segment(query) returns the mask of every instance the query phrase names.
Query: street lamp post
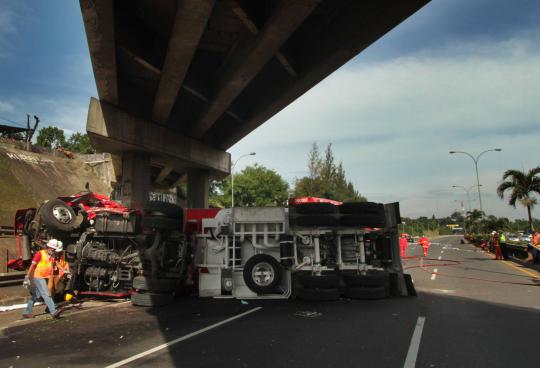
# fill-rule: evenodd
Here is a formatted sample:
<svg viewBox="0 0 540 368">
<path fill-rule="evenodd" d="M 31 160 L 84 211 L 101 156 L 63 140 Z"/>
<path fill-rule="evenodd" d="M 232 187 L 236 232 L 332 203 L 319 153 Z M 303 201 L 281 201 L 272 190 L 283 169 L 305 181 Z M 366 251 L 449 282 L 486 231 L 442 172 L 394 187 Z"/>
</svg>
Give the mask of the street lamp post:
<svg viewBox="0 0 540 368">
<path fill-rule="evenodd" d="M 474 188 L 480 186 L 478 185 L 474 185 L 468 188 L 458 185 L 454 185 L 451 187 L 456 188 L 460 188 L 464 190 L 466 192 L 468 204 L 468 210 L 471 211 L 471 206 L 470 191 Z"/>
<path fill-rule="evenodd" d="M 257 155 L 256 154 L 255 152 L 250 152 L 252 153 L 245 154 L 241 156 L 235 161 L 234 162 L 231 168 L 231 208 L 234 208 L 234 168 L 238 161 L 244 157 Z"/>
<path fill-rule="evenodd" d="M 476 176 L 477 180 L 478 194 L 479 200 L 480 210 L 483 214 L 483 207 L 482 203 L 480 187 L 481 185 L 479 180 L 478 165 L 478 161 L 479 159 L 484 153 L 492 151 L 500 152 L 503 149 L 497 148 L 493 149 L 489 149 L 482 152 L 475 157 L 469 153 L 468 152 L 460 151 L 451 151 L 449 152 L 450 154 L 461 153 L 466 155 L 470 157 L 473 161 L 475 165 Z"/>
</svg>

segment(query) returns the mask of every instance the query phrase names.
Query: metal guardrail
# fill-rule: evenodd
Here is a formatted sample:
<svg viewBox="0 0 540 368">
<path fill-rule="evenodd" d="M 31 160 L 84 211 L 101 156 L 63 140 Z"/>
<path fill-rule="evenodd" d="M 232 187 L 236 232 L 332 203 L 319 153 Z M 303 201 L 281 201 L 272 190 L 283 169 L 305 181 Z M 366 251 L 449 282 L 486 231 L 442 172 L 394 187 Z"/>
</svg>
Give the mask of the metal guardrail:
<svg viewBox="0 0 540 368">
<path fill-rule="evenodd" d="M 14 229 L 12 226 L 0 226 L 0 234 L 4 234 L 13 235 Z"/>
<path fill-rule="evenodd" d="M 21 285 L 27 272 L 23 271 L 17 271 L 19 272 L 0 273 L 0 287 L 19 285 Z"/>
</svg>

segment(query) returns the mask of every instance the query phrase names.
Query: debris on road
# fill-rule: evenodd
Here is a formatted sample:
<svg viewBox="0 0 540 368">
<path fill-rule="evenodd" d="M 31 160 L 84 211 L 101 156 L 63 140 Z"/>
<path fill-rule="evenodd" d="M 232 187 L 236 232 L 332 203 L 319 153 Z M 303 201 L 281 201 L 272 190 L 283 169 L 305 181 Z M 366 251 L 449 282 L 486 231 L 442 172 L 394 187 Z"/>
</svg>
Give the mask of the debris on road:
<svg viewBox="0 0 540 368">
<path fill-rule="evenodd" d="M 318 318 L 323 315 L 321 314 L 323 313 L 312 311 L 299 311 L 293 314 L 296 316 L 307 318 Z"/>
</svg>

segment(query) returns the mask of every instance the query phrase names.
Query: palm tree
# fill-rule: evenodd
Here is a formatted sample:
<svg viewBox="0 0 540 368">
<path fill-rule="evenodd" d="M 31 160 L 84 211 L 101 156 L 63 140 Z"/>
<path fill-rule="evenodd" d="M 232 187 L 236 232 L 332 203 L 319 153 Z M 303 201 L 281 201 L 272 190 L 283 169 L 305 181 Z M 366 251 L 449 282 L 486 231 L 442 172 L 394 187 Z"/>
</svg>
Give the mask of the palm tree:
<svg viewBox="0 0 540 368">
<path fill-rule="evenodd" d="M 517 200 L 518 201 L 527 208 L 529 225 L 530 229 L 534 231 L 532 221 L 531 210 L 537 202 L 537 199 L 532 195 L 536 193 L 540 194 L 540 167 L 535 167 L 537 168 L 530 169 L 527 173 L 519 170 L 507 170 L 503 176 L 503 182 L 497 187 L 497 193 L 502 200 L 504 197 L 504 192 L 507 190 L 511 190 L 508 204 L 515 208 Z"/>
<path fill-rule="evenodd" d="M 483 218 L 484 214 L 482 211 L 475 209 L 466 213 L 465 222 L 469 230 L 473 229 L 473 225 L 477 225 L 476 226 L 474 226 L 478 232 L 478 222 Z"/>
</svg>

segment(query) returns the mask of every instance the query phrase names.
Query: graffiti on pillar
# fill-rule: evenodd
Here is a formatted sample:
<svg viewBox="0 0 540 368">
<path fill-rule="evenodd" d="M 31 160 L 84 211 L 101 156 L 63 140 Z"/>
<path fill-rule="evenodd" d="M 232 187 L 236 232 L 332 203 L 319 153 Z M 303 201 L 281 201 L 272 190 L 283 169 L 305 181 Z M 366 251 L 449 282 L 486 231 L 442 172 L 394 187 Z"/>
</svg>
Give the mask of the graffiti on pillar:
<svg viewBox="0 0 540 368">
<path fill-rule="evenodd" d="M 176 204 L 177 202 L 177 198 L 176 194 L 172 193 L 154 192 L 149 192 L 149 200 L 154 201 L 158 201 Z"/>
</svg>

